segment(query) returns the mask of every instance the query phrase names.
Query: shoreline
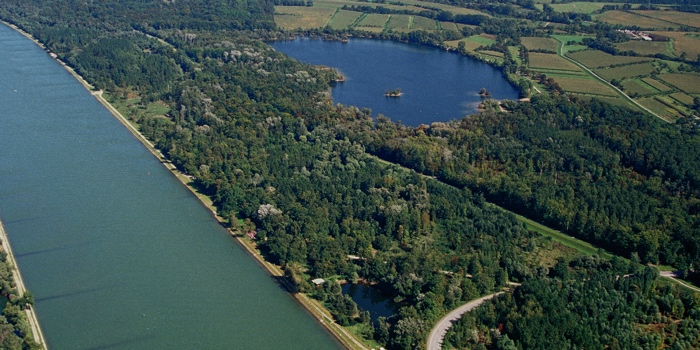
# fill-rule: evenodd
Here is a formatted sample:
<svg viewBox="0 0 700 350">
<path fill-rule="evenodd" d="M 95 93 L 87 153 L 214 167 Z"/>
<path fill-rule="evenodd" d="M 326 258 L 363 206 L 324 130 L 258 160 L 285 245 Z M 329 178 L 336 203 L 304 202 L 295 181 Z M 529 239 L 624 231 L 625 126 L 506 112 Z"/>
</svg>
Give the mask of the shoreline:
<svg viewBox="0 0 700 350">
<path fill-rule="evenodd" d="M 281 282 L 297 302 L 319 322 L 321 326 L 333 336 L 345 349 L 369 349 L 365 344 L 358 340 L 356 336 L 343 327 L 334 322 L 330 313 L 321 304 L 302 293 L 294 293 L 287 281 L 283 279 L 284 273 L 280 267 L 265 260 L 255 247 L 254 243 L 245 239 L 242 232 L 235 232 L 225 226 L 226 220 L 219 216 L 210 198 L 199 193 L 191 184 L 192 180 L 186 175 L 182 173 L 122 114 L 104 98 L 102 90 L 95 91 L 93 86 L 64 62 L 52 56 L 62 66 L 122 124 L 126 127 L 129 132 L 149 150 L 172 175 L 192 193 L 211 213 L 217 222 L 221 224 L 235 240 L 252 257 L 274 278 L 282 277 Z M 1 23 L 18 32 L 29 39 L 50 54 L 44 45 L 29 34 L 13 24 L 0 20 Z"/>
<path fill-rule="evenodd" d="M 12 267 L 11 271 L 14 282 L 15 282 L 19 297 L 23 296 L 26 291 L 20 272 L 12 251 L 8 238 L 4 229 L 4 226 L 0 220 L 0 244 L 2 248 L 7 254 L 7 258 Z M 42 349 L 47 349 L 47 346 L 33 306 L 24 310 L 26 313 L 27 317 L 32 333 L 34 340 L 39 344 Z"/>
</svg>

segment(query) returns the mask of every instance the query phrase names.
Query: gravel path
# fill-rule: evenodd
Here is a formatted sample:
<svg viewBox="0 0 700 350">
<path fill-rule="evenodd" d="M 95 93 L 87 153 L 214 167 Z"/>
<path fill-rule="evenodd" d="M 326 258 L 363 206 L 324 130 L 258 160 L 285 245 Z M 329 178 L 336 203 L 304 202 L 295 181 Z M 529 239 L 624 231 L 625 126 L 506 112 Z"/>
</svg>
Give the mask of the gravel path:
<svg viewBox="0 0 700 350">
<path fill-rule="evenodd" d="M 460 318 L 463 314 L 468 312 L 479 306 L 485 301 L 505 292 L 499 292 L 493 294 L 487 295 L 477 299 L 470 301 L 454 310 L 449 313 L 436 324 L 431 331 L 428 338 L 428 350 L 437 350 L 441 349 L 443 339 L 448 330 L 454 322 Z"/>
</svg>

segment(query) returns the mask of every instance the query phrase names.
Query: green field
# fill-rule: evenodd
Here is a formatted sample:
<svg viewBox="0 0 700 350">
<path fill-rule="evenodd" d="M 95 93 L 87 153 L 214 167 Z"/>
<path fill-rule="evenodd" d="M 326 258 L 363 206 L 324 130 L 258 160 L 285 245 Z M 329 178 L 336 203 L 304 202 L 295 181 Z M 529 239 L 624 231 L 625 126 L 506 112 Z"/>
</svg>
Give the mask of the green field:
<svg viewBox="0 0 700 350">
<path fill-rule="evenodd" d="M 358 24 L 358 26 L 363 27 L 376 27 L 383 28 L 385 24 L 389 19 L 389 15 L 385 14 L 367 14 Z"/>
<path fill-rule="evenodd" d="M 530 68 L 535 69 L 540 68 L 556 70 L 573 71 L 582 71 L 579 67 L 563 58 L 555 54 L 538 53 L 534 52 L 531 52 L 528 54 L 529 58 L 529 64 Z"/>
<path fill-rule="evenodd" d="M 330 8 L 320 8 L 314 7 L 310 8 L 298 6 L 275 6 L 275 23 L 280 27 L 286 29 L 295 29 L 299 28 L 304 29 L 322 28 L 327 24 L 329 20 L 336 11 L 336 9 Z"/>
<path fill-rule="evenodd" d="M 655 72 L 655 67 L 649 62 L 645 62 L 643 63 L 633 64 L 615 67 L 616 68 L 604 68 L 595 70 L 596 74 L 602 77 L 607 81 L 611 81 L 615 79 L 621 80 L 627 78 L 639 76 L 645 76 Z"/>
<path fill-rule="evenodd" d="M 460 30 L 456 23 L 450 22 L 440 22 L 440 25 L 443 30 L 448 30 L 455 31 L 459 32 Z"/>
<path fill-rule="evenodd" d="M 632 40 L 615 45 L 616 48 L 621 51 L 632 51 L 640 55 L 645 55 L 664 54 L 664 53 L 673 55 L 673 52 L 668 52 L 667 48 L 668 48 L 667 42 L 657 41 Z"/>
<path fill-rule="evenodd" d="M 654 10 L 650 11 L 635 10 L 634 13 L 641 16 L 653 18 L 664 21 L 670 22 L 687 26 L 691 27 L 700 28 L 700 13 L 681 12 L 675 11 L 658 11 Z"/>
<path fill-rule="evenodd" d="M 330 21 L 329 26 L 334 29 L 344 29 L 349 27 L 363 14 L 360 12 L 344 10 L 339 10 L 332 18 Z"/>
<path fill-rule="evenodd" d="M 533 37 L 522 37 L 521 40 L 522 45 L 528 50 L 532 51 L 535 50 L 547 51 L 549 52 L 556 53 L 559 44 L 556 40 L 551 38 Z"/>
<path fill-rule="evenodd" d="M 639 62 L 651 61 L 652 58 L 625 56 L 615 56 L 599 50 L 588 50 L 571 53 L 568 56 L 589 68 L 598 68 L 607 67 L 615 65 L 629 64 Z"/>
<path fill-rule="evenodd" d="M 640 104 L 658 114 L 663 116 L 669 120 L 674 120 L 679 118 L 683 116 L 679 112 L 656 99 L 656 98 L 651 97 L 649 98 L 643 98 L 637 100 Z"/>
<path fill-rule="evenodd" d="M 627 27 L 639 27 L 642 29 L 657 30 L 676 29 L 680 27 L 680 25 L 652 18 L 642 16 L 632 13 L 620 11 L 608 11 L 596 17 L 597 20 L 612 24 L 618 24 Z"/>
<path fill-rule="evenodd" d="M 413 21 L 411 28 L 412 29 L 432 30 L 436 30 L 437 29 L 437 25 L 435 20 L 426 17 L 418 16 L 414 16 Z"/>
<path fill-rule="evenodd" d="M 592 2 L 571 2 L 569 3 L 562 3 L 552 4 L 551 6 L 555 11 L 560 12 L 586 13 L 591 13 L 601 9 L 604 6 L 612 3 Z"/>
<path fill-rule="evenodd" d="M 672 98 L 681 103 L 685 105 L 691 105 L 691 107 L 694 103 L 694 98 L 691 96 L 685 93 L 681 92 L 677 92 L 670 95 Z"/>
<path fill-rule="evenodd" d="M 617 96 L 618 93 L 607 85 L 597 80 L 586 78 L 565 77 L 554 77 L 554 80 L 566 91 L 577 93 L 606 96 L 610 96 L 612 97 Z"/>
<path fill-rule="evenodd" d="M 653 78 L 649 77 L 647 78 L 643 78 L 642 81 L 662 92 L 666 92 L 672 90 L 672 88 L 671 88 L 665 84 Z"/>
<path fill-rule="evenodd" d="M 697 36 L 697 33 L 681 32 L 673 32 L 665 31 L 663 32 L 654 32 L 652 33 L 662 35 L 673 39 L 672 44 L 673 48 L 672 53 L 679 58 L 685 51 L 687 60 L 695 60 L 700 54 L 700 37 Z"/>
<path fill-rule="evenodd" d="M 387 28 L 389 28 L 393 30 L 408 30 L 410 25 L 411 19 L 412 16 L 408 15 L 391 15 L 391 17 L 388 23 L 387 24 Z"/>
<path fill-rule="evenodd" d="M 640 96 L 646 96 L 654 94 L 661 92 L 650 85 L 638 79 L 631 79 L 623 81 L 622 85 L 626 93 L 631 94 L 636 94 Z"/>
<path fill-rule="evenodd" d="M 700 94 L 700 75 L 694 74 L 686 74 L 675 73 L 673 74 L 660 74 L 658 78 L 667 83 L 676 87 L 680 90 L 686 93 L 691 94 Z"/>
</svg>

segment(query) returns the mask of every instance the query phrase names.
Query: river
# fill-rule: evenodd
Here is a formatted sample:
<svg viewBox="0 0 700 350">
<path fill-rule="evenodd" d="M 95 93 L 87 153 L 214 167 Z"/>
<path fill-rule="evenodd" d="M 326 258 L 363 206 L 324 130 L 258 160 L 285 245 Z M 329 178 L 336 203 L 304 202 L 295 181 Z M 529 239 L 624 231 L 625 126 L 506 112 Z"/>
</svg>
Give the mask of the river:
<svg viewBox="0 0 700 350">
<path fill-rule="evenodd" d="M 36 296 L 36 309 L 49 349 L 337 349 L 341 346 L 232 239 L 190 192 L 179 183 L 104 107 L 49 55 L 17 32 L 0 24 L 0 207 L 0 214 L 26 285 Z"/>
<path fill-rule="evenodd" d="M 476 113 L 481 99 L 478 92 L 483 88 L 492 93 L 492 98 L 499 100 L 504 99 L 517 100 L 518 92 L 502 75 L 499 70 L 487 64 L 468 57 L 430 47 L 403 44 L 391 41 L 351 38 L 348 43 L 305 38 L 298 38 L 291 41 L 283 41 L 270 43 L 276 50 L 307 63 L 337 68 L 345 77 L 347 81 L 337 84 L 332 90 L 333 100 L 337 103 L 370 108 L 375 116 L 380 113 L 406 125 L 415 126 L 440 121 L 445 122 Z M 402 97 L 385 97 L 385 91 L 401 88 Z"/>
</svg>

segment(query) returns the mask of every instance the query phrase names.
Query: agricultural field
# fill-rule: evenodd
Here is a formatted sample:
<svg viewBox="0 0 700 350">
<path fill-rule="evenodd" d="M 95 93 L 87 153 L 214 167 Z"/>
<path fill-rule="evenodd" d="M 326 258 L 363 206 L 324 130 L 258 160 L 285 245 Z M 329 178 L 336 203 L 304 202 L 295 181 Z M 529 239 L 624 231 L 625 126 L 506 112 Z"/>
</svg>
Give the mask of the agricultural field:
<svg viewBox="0 0 700 350">
<path fill-rule="evenodd" d="M 649 62 L 643 62 L 645 63 L 640 63 L 621 66 L 610 68 L 596 69 L 595 72 L 600 76 L 606 80 L 611 81 L 614 79 L 621 80 L 627 78 L 639 76 L 643 76 L 648 75 L 656 71 L 656 68 Z"/>
<path fill-rule="evenodd" d="M 658 90 L 662 92 L 672 91 L 672 88 L 661 82 L 660 81 L 650 77 L 641 79 L 643 82 L 648 84 Z"/>
<path fill-rule="evenodd" d="M 349 27 L 363 14 L 360 12 L 344 10 L 340 10 L 330 19 L 329 26 L 334 29 L 344 29 Z"/>
<path fill-rule="evenodd" d="M 656 34 L 671 38 L 673 41 L 673 54 L 678 57 L 680 57 L 684 51 L 686 54 L 686 59 L 689 60 L 695 61 L 700 53 L 700 37 L 698 33 L 676 32 L 665 31 L 661 32 L 652 32 Z"/>
<path fill-rule="evenodd" d="M 390 16 L 386 14 L 368 14 L 356 25 L 359 27 L 375 27 L 384 28 L 384 27 Z"/>
<path fill-rule="evenodd" d="M 670 121 L 683 117 L 683 115 L 674 108 L 669 106 L 655 98 L 652 97 L 648 98 L 643 98 L 637 100 L 640 104 L 656 113 L 665 117 Z"/>
<path fill-rule="evenodd" d="M 426 17 L 418 16 L 414 16 L 413 21 L 411 25 L 411 29 L 424 30 L 435 30 L 437 29 L 437 25 L 435 20 Z"/>
<path fill-rule="evenodd" d="M 581 78 L 569 77 L 555 76 L 554 79 L 564 90 L 576 93 L 580 93 L 592 95 L 597 95 L 613 97 L 617 96 L 617 92 L 608 86 L 597 80 L 590 78 Z"/>
<path fill-rule="evenodd" d="M 680 27 L 680 25 L 638 15 L 633 13 L 615 10 L 613 11 L 608 11 L 596 17 L 597 20 L 611 24 L 618 24 L 627 27 L 639 26 L 641 29 L 654 30 L 658 30 L 675 29 Z"/>
<path fill-rule="evenodd" d="M 393 14 L 387 24 L 387 28 L 400 31 L 410 29 L 410 25 L 412 16 L 408 15 L 399 15 Z"/>
<path fill-rule="evenodd" d="M 483 51 L 478 51 L 479 54 L 481 54 L 497 58 L 501 58 L 501 60 L 504 56 L 505 55 L 501 52 L 488 50 L 481 50 Z"/>
<path fill-rule="evenodd" d="M 624 90 L 628 95 L 647 96 L 659 93 L 660 91 L 656 89 L 650 85 L 638 79 L 629 79 L 622 82 L 622 86 Z"/>
<path fill-rule="evenodd" d="M 284 29 L 298 29 L 296 28 L 307 29 L 320 28 L 325 27 L 331 17 L 336 11 L 336 9 L 330 8 L 293 6 L 275 6 L 275 23 L 280 27 Z"/>
<path fill-rule="evenodd" d="M 634 10 L 631 12 L 642 16 L 654 18 L 660 20 L 674 23 L 691 27 L 700 28 L 700 13 L 694 13 L 674 11 L 654 10 L 648 11 Z"/>
<path fill-rule="evenodd" d="M 613 3 L 591 2 L 571 2 L 569 3 L 562 3 L 552 4 L 551 6 L 555 11 L 560 12 L 586 13 L 590 14 L 603 8 L 604 5 L 615 4 Z"/>
<path fill-rule="evenodd" d="M 640 55 L 644 55 L 649 56 L 656 54 L 667 54 L 673 56 L 672 48 L 669 51 L 669 47 L 672 47 L 669 42 L 655 41 L 632 40 L 614 45 L 619 51 L 632 51 Z"/>
<path fill-rule="evenodd" d="M 452 22 L 439 22 L 440 26 L 443 30 L 448 30 L 460 32 L 460 29 L 456 23 Z"/>
<path fill-rule="evenodd" d="M 691 107 L 694 103 L 694 98 L 691 96 L 685 93 L 681 92 L 677 92 L 670 95 L 672 98 L 681 103 L 685 105 L 691 105 Z"/>
<path fill-rule="evenodd" d="M 559 44 L 557 40 L 552 38 L 532 37 L 522 37 L 521 40 L 522 45 L 528 50 L 533 51 L 533 50 L 546 51 L 556 53 Z"/>
<path fill-rule="evenodd" d="M 457 7 L 445 4 L 435 3 L 427 3 L 421 0 L 401 0 L 400 2 L 407 5 L 413 5 L 418 7 L 427 6 L 441 10 L 449 11 L 456 15 L 461 14 L 476 14 L 491 17 L 493 17 L 487 13 L 476 10 L 461 7 Z"/>
<path fill-rule="evenodd" d="M 538 53 L 534 52 L 528 53 L 529 59 L 529 67 L 533 69 L 541 68 L 554 70 L 573 71 L 580 71 L 580 68 L 574 64 L 555 54 Z"/>
<path fill-rule="evenodd" d="M 688 94 L 700 94 L 700 75 L 684 73 L 684 74 L 675 73 L 671 74 L 662 74 L 658 75 L 659 79 L 671 85 Z"/>
<path fill-rule="evenodd" d="M 568 56 L 589 68 L 599 68 L 641 62 L 651 61 L 651 58 L 627 56 L 616 56 L 597 50 L 588 50 L 571 53 Z"/>
</svg>

